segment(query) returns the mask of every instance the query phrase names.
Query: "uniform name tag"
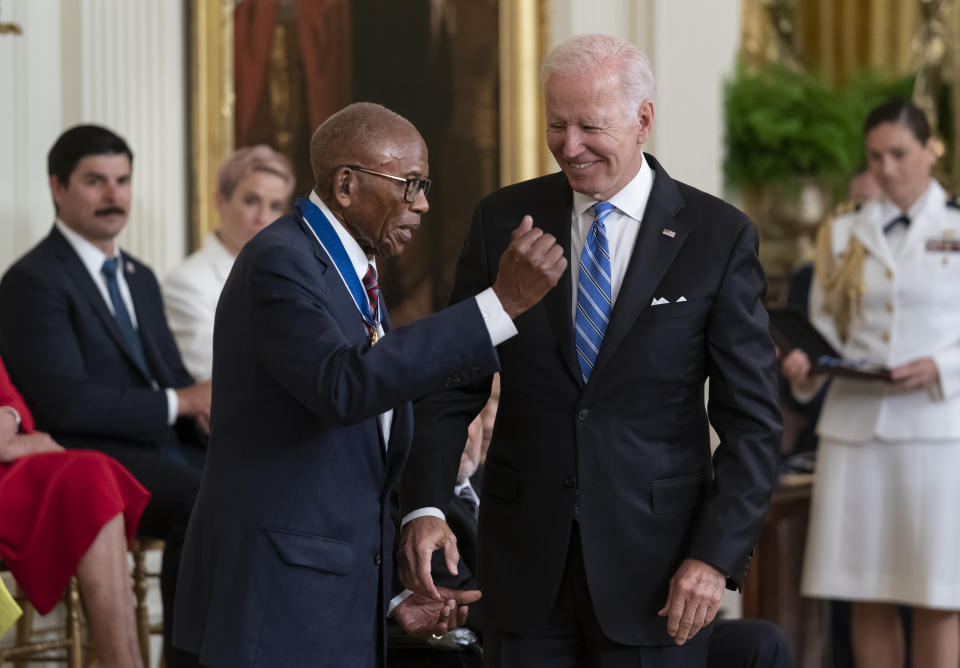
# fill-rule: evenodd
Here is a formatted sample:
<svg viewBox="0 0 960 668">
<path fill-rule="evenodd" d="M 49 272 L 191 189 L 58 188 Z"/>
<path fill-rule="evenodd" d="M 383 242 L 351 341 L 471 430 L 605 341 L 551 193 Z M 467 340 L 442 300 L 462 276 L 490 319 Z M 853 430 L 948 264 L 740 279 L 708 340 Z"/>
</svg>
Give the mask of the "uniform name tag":
<svg viewBox="0 0 960 668">
<path fill-rule="evenodd" d="M 926 242 L 926 250 L 929 252 L 945 252 L 956 253 L 960 252 L 960 239 L 934 238 L 928 238 Z"/>
</svg>

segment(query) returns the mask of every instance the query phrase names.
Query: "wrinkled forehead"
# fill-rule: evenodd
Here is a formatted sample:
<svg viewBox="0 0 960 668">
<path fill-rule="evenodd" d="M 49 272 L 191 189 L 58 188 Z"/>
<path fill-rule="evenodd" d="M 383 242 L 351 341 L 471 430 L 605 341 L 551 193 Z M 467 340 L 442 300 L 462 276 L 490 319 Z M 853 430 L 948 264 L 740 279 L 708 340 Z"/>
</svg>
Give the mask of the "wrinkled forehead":
<svg viewBox="0 0 960 668">
<path fill-rule="evenodd" d="M 544 96 L 547 115 L 571 116 L 587 115 L 606 117 L 623 116 L 629 114 L 620 76 L 616 71 L 601 68 L 581 72 L 552 74 L 545 82 Z"/>
<path fill-rule="evenodd" d="M 378 165 L 385 165 L 391 163 L 401 163 L 407 171 L 415 171 L 426 172 L 428 161 L 428 150 L 422 137 L 417 130 L 411 127 L 401 131 L 396 131 L 385 135 L 377 141 L 370 143 L 366 148 L 366 156 L 371 164 Z"/>
</svg>

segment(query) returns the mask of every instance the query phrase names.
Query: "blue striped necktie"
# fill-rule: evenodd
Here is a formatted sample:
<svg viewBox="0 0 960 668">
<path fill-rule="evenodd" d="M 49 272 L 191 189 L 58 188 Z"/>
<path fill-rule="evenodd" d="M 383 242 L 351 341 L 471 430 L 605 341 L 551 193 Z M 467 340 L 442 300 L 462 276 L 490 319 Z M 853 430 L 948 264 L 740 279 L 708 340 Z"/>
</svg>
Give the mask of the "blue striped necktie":
<svg viewBox="0 0 960 668">
<path fill-rule="evenodd" d="M 612 303 L 611 280 L 611 263 L 604 221 L 608 214 L 616 208 L 608 202 L 597 202 L 594 206 L 594 221 L 587 235 L 580 258 L 578 278 L 577 307 L 575 321 L 575 340 L 579 362 L 584 382 L 588 381 L 595 363 L 610 316 Z"/>
</svg>

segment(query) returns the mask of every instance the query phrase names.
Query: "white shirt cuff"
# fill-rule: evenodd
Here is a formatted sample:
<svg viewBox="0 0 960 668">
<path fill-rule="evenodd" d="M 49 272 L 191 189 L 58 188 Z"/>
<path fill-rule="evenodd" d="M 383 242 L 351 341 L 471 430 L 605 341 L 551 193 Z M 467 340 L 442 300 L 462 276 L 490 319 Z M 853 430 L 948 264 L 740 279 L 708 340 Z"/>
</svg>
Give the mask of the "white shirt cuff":
<svg viewBox="0 0 960 668">
<path fill-rule="evenodd" d="M 391 616 L 395 608 L 413 593 L 410 589 L 405 589 L 405 590 L 392 599 L 391 600 L 388 607 L 387 616 Z"/>
<path fill-rule="evenodd" d="M 19 432 L 21 424 L 21 417 L 19 413 L 16 409 L 11 406 L 3 405 L 5 406 L 0 406 L 0 410 L 6 410 L 12 413 L 15 419 L 15 431 Z"/>
<path fill-rule="evenodd" d="M 414 519 L 425 516 L 431 516 L 439 518 L 445 521 L 445 514 L 440 509 L 433 507 L 424 507 L 415 510 L 407 514 L 401 521 L 400 528 L 402 529 L 405 524 Z"/>
<path fill-rule="evenodd" d="M 179 401 L 175 389 L 171 388 L 165 388 L 165 392 L 167 397 L 167 404 L 168 412 L 167 419 L 169 425 L 173 425 L 177 419 L 179 407 Z"/>
<path fill-rule="evenodd" d="M 496 346 L 519 333 L 505 309 L 491 286 L 475 296 L 479 308 L 493 345 Z"/>
</svg>

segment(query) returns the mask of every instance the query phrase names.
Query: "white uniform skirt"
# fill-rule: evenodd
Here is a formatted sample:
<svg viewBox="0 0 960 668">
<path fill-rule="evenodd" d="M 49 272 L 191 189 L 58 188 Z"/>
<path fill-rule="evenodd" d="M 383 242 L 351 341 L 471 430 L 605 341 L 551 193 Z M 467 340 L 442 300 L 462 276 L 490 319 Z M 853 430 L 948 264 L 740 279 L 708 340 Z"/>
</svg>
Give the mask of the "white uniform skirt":
<svg viewBox="0 0 960 668">
<path fill-rule="evenodd" d="M 891 602 L 937 609 L 960 609 L 960 441 L 892 442 L 888 441 L 848 442 L 821 437 L 818 454 L 803 572 L 802 594 L 819 598 Z"/>
</svg>

